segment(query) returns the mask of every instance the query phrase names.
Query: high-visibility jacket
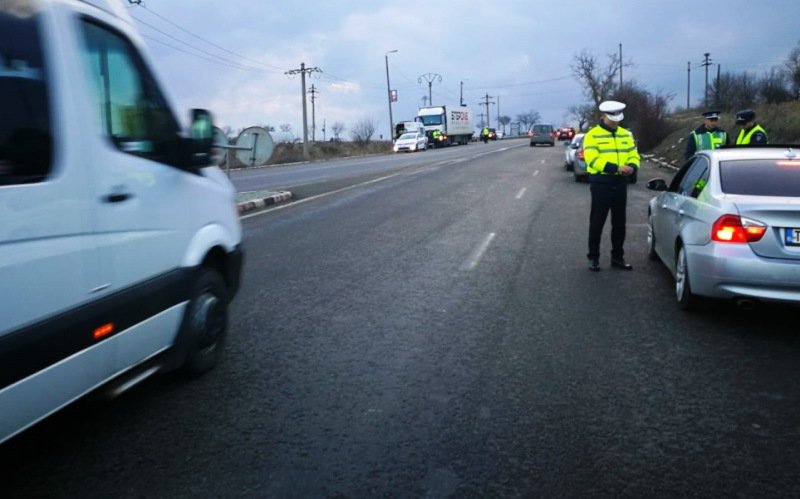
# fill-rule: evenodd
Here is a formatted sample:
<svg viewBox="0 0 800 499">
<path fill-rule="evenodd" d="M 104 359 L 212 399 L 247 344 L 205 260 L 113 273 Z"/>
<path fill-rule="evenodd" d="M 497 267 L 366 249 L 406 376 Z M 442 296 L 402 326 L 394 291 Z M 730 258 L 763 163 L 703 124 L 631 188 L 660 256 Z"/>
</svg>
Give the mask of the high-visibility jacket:
<svg viewBox="0 0 800 499">
<path fill-rule="evenodd" d="M 697 131 L 693 131 L 692 134 L 695 144 L 695 152 L 705 150 L 717 149 L 722 145 L 728 143 L 727 136 L 727 132 L 720 130 L 715 130 L 711 131 L 707 131 L 703 133 L 697 133 Z"/>
<path fill-rule="evenodd" d="M 638 170 L 640 163 L 640 157 L 632 133 L 624 128 L 618 127 L 614 130 L 609 129 L 601 123 L 591 128 L 585 135 L 583 141 L 584 156 L 587 173 L 591 175 L 620 175 L 618 168 L 625 165 L 633 166 Z"/>
<path fill-rule="evenodd" d="M 767 135 L 765 129 L 758 124 L 755 124 L 751 129 L 747 131 L 742 128 L 739 133 L 736 140 L 736 145 L 747 145 L 751 143 L 752 138 L 755 133 L 759 132 L 763 133 L 766 142 Z"/>
</svg>

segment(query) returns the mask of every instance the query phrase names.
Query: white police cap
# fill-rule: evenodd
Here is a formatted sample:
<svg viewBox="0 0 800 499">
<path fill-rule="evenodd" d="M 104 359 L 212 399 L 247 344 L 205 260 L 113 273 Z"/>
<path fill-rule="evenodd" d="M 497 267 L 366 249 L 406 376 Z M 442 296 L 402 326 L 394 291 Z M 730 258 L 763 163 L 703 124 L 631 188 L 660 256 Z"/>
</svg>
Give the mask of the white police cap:
<svg viewBox="0 0 800 499">
<path fill-rule="evenodd" d="M 599 106 L 599 111 L 607 115 L 610 120 L 616 122 L 622 121 L 624 119 L 624 115 L 622 111 L 626 108 L 626 104 L 616 101 L 612 101 L 611 100 L 602 102 Z"/>
</svg>

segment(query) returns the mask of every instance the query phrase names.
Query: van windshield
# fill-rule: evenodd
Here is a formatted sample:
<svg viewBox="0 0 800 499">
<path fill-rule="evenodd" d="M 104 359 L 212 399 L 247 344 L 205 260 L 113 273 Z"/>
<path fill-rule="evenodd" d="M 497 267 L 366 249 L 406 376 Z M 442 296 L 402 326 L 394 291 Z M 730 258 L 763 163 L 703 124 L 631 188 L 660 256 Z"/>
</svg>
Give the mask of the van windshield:
<svg viewBox="0 0 800 499">
<path fill-rule="evenodd" d="M 0 107 L 3 111 L 0 120 L 0 185 L 37 182 L 43 180 L 51 171 L 52 142 L 50 116 L 48 101 L 45 63 L 41 48 L 39 16 L 36 10 L 36 2 L 1 2 L 0 7 Z"/>
</svg>

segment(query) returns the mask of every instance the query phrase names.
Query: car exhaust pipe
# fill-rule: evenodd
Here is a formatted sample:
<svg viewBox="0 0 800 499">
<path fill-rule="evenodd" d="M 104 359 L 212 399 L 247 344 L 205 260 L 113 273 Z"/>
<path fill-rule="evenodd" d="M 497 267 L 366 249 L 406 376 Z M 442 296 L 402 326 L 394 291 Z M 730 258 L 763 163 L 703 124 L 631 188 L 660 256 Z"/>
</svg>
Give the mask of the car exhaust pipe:
<svg viewBox="0 0 800 499">
<path fill-rule="evenodd" d="M 755 300 L 747 298 L 737 298 L 735 301 L 737 309 L 744 312 L 749 312 L 755 310 L 757 303 Z"/>
</svg>

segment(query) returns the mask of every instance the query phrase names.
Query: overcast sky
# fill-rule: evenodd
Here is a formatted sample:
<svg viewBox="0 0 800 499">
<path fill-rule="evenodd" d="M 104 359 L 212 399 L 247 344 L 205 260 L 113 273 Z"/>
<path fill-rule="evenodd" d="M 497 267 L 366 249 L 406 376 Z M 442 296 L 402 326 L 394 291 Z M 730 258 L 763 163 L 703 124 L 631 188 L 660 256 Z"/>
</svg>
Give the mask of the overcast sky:
<svg viewBox="0 0 800 499">
<path fill-rule="evenodd" d="M 374 121 L 378 134 L 389 135 L 389 119 L 385 56 L 388 51 L 390 85 L 400 98 L 393 106 L 394 122 L 412 118 L 428 93 L 428 83 L 418 81 L 424 75 L 434 75 L 432 103 L 458 106 L 462 80 L 464 101 L 477 115 L 486 111 L 479 103 L 488 93 L 492 120 L 499 114 L 511 117 L 535 109 L 547 123 L 567 124 L 567 107 L 588 102 L 570 71 L 575 55 L 587 48 L 606 64 L 606 54 L 617 54 L 622 43 L 623 59 L 634 64 L 623 71 L 624 80 L 633 79 L 648 90 L 674 93 L 673 106 L 687 105 L 687 63 L 691 62 L 691 101 L 694 106 L 702 96 L 704 80 L 703 53 L 711 53 L 710 77 L 716 74 L 718 63 L 723 71 L 748 72 L 760 76 L 773 66 L 781 65 L 800 40 L 800 0 L 728 0 L 713 2 L 674 0 L 575 0 L 568 2 L 529 0 L 348 1 L 312 0 L 289 2 L 229 0 L 143 0 L 142 5 L 129 7 L 172 100 L 185 117 L 191 107 L 212 109 L 217 126 L 237 129 L 252 125 L 291 125 L 295 135 L 302 137 L 301 80 L 284 73 L 304 65 L 322 70 L 307 80 L 307 88 L 316 87 L 316 137 L 321 140 L 323 122 L 329 139 L 334 121 L 349 127 L 365 119 Z M 308 101 L 308 122 L 311 127 L 311 105 Z"/>
</svg>

